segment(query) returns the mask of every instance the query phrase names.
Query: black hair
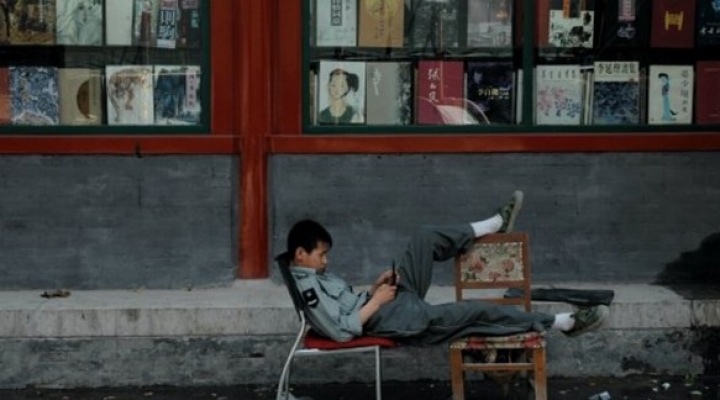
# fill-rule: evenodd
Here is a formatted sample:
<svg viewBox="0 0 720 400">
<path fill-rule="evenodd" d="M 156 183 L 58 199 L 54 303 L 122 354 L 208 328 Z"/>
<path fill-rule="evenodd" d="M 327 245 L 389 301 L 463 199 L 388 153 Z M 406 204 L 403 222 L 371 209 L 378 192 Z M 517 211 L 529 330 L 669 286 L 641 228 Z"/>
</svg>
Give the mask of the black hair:
<svg viewBox="0 0 720 400">
<path fill-rule="evenodd" d="M 332 70 L 329 74 L 328 79 L 329 83 L 334 75 L 345 75 L 347 83 L 348 89 L 344 94 L 345 96 L 350 90 L 359 91 L 359 77 L 357 74 L 349 72 L 341 68 L 337 68 Z"/>
<path fill-rule="evenodd" d="M 287 250 L 289 257 L 293 257 L 298 247 L 302 248 L 309 253 L 316 248 L 319 242 L 322 242 L 327 244 L 329 248 L 332 247 L 332 238 L 329 232 L 319 223 L 310 219 L 305 219 L 295 223 L 288 234 L 287 241 Z"/>
<path fill-rule="evenodd" d="M 658 76 L 658 78 L 662 78 L 664 77 L 669 80 L 669 77 L 667 73 L 659 73 Z"/>
</svg>

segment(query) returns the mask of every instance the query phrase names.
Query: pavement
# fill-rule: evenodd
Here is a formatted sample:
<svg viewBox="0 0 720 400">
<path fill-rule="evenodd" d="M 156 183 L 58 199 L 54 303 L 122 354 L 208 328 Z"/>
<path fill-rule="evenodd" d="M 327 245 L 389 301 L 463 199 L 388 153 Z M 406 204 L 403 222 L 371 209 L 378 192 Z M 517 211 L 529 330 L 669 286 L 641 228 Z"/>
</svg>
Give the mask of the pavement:
<svg viewBox="0 0 720 400">
<path fill-rule="evenodd" d="M 595 399 L 591 397 L 605 392 L 604 400 L 720 400 L 720 377 L 639 375 L 622 378 L 591 378 L 575 379 L 553 378 L 549 379 L 549 400 L 574 400 Z M 242 385 L 219 387 L 150 387 L 62 390 L 29 389 L 17 390 L 0 390 L 0 400 L 270 400 L 275 398 L 275 387 L 271 385 Z M 299 400 L 357 400 L 374 399 L 374 385 L 365 383 L 347 383 L 317 385 L 293 386 L 292 391 L 295 398 Z M 451 400 L 450 384 L 445 381 L 417 381 L 405 382 L 391 381 L 383 383 L 383 398 L 387 400 Z M 491 381 L 476 379 L 466 384 L 466 400 L 511 400 L 531 398 L 525 385 L 515 381 L 505 392 L 503 387 Z"/>
</svg>

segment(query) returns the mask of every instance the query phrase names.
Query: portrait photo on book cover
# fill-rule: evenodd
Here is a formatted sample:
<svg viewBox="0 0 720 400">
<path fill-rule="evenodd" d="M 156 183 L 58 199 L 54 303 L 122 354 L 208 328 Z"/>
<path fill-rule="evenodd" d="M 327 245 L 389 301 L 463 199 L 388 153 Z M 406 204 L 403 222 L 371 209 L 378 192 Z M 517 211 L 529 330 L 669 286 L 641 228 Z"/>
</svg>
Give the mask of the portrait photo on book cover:
<svg viewBox="0 0 720 400">
<path fill-rule="evenodd" d="M 355 62 L 321 61 L 319 65 L 318 111 L 317 122 L 321 124 L 359 124 L 364 123 L 365 88 L 366 66 L 364 62 Z"/>
</svg>

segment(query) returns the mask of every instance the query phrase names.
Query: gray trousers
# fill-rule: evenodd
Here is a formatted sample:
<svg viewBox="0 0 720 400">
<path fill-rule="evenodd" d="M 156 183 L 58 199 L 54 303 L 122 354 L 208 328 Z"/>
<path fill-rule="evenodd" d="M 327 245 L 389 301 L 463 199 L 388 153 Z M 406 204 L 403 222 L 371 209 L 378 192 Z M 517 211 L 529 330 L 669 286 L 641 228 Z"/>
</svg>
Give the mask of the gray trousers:
<svg viewBox="0 0 720 400">
<path fill-rule="evenodd" d="M 425 227 L 412 237 L 407 247 L 395 260 L 400 278 L 397 295 L 393 301 L 385 304 L 369 319 L 364 328 L 365 334 L 377 336 L 391 337 L 402 343 L 417 345 L 430 345 L 449 341 L 461 337 L 472 335 L 496 336 L 533 331 L 542 331 L 550 328 L 555 316 L 542 313 L 527 313 L 514 306 L 504 306 L 481 300 L 471 300 L 435 305 L 428 304 L 424 299 L 432 282 L 432 274 L 434 263 L 451 259 L 470 245 L 474 238 L 473 230 L 469 224 L 446 226 L 431 226 Z"/>
</svg>

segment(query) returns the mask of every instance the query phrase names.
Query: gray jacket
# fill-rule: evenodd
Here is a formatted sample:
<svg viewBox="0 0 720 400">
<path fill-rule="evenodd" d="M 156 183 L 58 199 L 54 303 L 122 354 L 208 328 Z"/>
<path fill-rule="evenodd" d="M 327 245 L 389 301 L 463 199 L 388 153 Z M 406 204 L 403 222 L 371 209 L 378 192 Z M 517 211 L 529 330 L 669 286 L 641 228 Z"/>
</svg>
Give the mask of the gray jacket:
<svg viewBox="0 0 720 400">
<path fill-rule="evenodd" d="M 362 335 L 363 331 L 359 313 L 363 305 L 367 302 L 369 297 L 367 292 L 354 293 L 352 288 L 341 278 L 334 274 L 304 267 L 292 266 L 291 271 L 300 293 L 308 307 L 309 313 L 308 318 L 314 329 L 333 340 L 342 342 L 350 340 L 355 337 Z"/>
</svg>

